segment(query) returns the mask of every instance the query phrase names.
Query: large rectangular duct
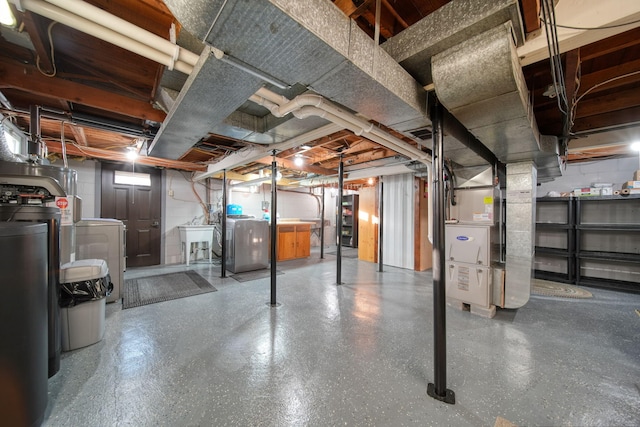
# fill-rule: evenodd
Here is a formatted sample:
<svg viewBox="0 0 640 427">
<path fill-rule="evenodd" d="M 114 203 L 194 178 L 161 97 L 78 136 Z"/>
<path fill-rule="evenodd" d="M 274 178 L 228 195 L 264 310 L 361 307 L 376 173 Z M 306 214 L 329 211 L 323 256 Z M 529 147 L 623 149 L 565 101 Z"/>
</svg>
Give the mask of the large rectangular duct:
<svg viewBox="0 0 640 427">
<path fill-rule="evenodd" d="M 187 101 L 178 99 L 175 111 L 165 121 L 164 128 L 170 129 L 187 128 L 187 137 L 163 130 L 153 143 L 159 152 L 169 151 L 158 147 L 166 145 L 178 144 L 182 147 L 193 145 L 210 131 L 233 132 L 233 127 L 221 122 L 233 112 L 226 108 L 219 113 L 190 119 L 192 108 L 180 105 L 186 101 L 202 109 L 219 109 L 218 104 L 238 108 L 240 99 L 246 100 L 256 89 L 256 85 L 266 84 L 270 78 L 292 86 L 297 84 L 310 89 L 339 104 L 390 127 L 401 131 L 431 124 L 426 116 L 426 95 L 421 86 L 394 60 L 378 46 L 331 2 L 324 0 L 214 0 L 165 0 L 166 4 L 185 29 L 201 40 L 221 51 L 240 66 L 235 68 L 212 57 L 204 68 L 207 74 L 199 76 L 203 71 L 195 70 L 190 80 L 199 82 L 203 95 L 190 97 Z M 294 128 L 301 134 L 322 125 L 305 119 L 306 127 Z M 290 133 L 284 137 L 273 133 L 263 140 L 276 142 L 296 136 Z M 250 76 L 242 67 L 258 71 L 265 79 Z"/>
<path fill-rule="evenodd" d="M 221 122 L 241 105 L 258 89 L 262 86 L 263 82 L 257 77 L 244 73 L 238 73 L 234 67 L 215 58 L 211 48 L 207 47 L 203 51 L 193 70 L 172 106 L 167 116 L 149 148 L 148 154 L 152 156 L 170 159 L 178 159 L 202 138 L 206 136 L 214 124 Z"/>
<path fill-rule="evenodd" d="M 518 46 L 524 45 L 524 33 L 518 0 L 452 0 L 399 34 L 391 38 L 382 45 L 383 49 L 423 85 L 432 83 L 430 60 L 433 56 L 465 41 L 474 36 L 506 22 L 512 22 L 514 35 Z"/>
<path fill-rule="evenodd" d="M 539 134 L 527 88 L 514 44 L 513 27 L 510 22 L 506 22 L 436 55 L 431 59 L 433 80 L 438 98 L 448 110 L 505 164 L 530 160 L 534 161 L 548 176 L 560 176 L 557 149 L 543 146 L 551 151 L 541 149 Z"/>
</svg>

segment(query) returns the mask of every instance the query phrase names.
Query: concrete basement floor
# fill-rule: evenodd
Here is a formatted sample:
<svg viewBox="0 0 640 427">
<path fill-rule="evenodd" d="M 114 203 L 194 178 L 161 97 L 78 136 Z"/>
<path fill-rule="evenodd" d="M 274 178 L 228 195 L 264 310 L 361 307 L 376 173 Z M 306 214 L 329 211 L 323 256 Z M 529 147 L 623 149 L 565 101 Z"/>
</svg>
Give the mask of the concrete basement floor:
<svg viewBox="0 0 640 427">
<path fill-rule="evenodd" d="M 105 339 L 91 346 L 62 354 L 61 369 L 49 382 L 49 400 L 44 426 L 406 426 L 493 426 L 499 416 L 517 425 L 640 426 L 640 315 L 640 295 L 592 289 L 593 299 L 582 300 L 535 296 L 519 310 L 499 310 L 495 318 L 487 319 L 447 307 L 447 386 L 456 393 L 456 405 L 445 404 L 426 396 L 427 383 L 433 382 L 433 309 L 431 273 L 388 267 L 380 274 L 376 265 L 351 258 L 342 259 L 342 286 L 335 286 L 336 268 L 335 255 L 327 255 L 321 262 L 316 253 L 309 259 L 278 263 L 278 308 L 269 307 L 270 278 L 241 283 L 230 277 L 220 279 L 219 267 L 198 263 L 188 266 L 210 281 L 219 291 L 123 310 L 120 303 L 107 304 Z M 126 278 L 186 270 L 185 265 L 127 270 Z"/>
</svg>

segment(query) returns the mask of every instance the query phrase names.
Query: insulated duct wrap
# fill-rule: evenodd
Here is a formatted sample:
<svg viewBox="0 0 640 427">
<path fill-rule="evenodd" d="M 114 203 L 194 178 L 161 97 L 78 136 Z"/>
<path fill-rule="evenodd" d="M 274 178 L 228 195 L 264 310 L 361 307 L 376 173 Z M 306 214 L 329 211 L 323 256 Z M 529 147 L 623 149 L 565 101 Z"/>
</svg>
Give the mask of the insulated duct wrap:
<svg viewBox="0 0 640 427">
<path fill-rule="evenodd" d="M 10 149 L 5 134 L 4 126 L 0 123 L 0 161 L 17 162 L 22 161 L 16 157 Z"/>
<path fill-rule="evenodd" d="M 506 181 L 507 186 L 506 199 L 506 245 L 507 251 L 505 269 L 505 308 L 518 308 L 526 304 L 530 297 L 535 243 L 535 200 L 537 176 L 536 168 L 532 162 L 506 164 Z"/>
</svg>

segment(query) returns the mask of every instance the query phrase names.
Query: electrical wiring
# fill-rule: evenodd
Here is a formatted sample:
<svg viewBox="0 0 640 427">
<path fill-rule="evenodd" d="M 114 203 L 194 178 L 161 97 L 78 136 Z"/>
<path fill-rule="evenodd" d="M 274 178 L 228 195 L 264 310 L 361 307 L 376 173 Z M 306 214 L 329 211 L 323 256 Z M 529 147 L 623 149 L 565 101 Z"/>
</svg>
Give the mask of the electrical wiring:
<svg viewBox="0 0 640 427">
<path fill-rule="evenodd" d="M 564 71 L 562 65 L 557 28 L 556 18 L 553 0 L 542 0 L 541 7 L 543 17 L 542 21 L 545 25 L 546 34 L 551 72 L 554 88 L 557 94 L 556 99 L 559 109 L 562 114 L 562 133 L 561 144 L 563 153 L 567 152 L 569 136 L 572 125 L 572 113 L 567 95 Z"/>
<path fill-rule="evenodd" d="M 598 27 L 582 27 L 566 25 L 556 24 L 556 27 L 561 28 L 579 30 L 583 30 L 587 31 L 596 30 L 611 29 L 618 28 L 640 23 L 640 20 L 636 20 L 625 23 L 609 25 Z M 546 24 L 543 18 L 541 21 Z"/>
<path fill-rule="evenodd" d="M 40 64 L 40 57 L 38 54 L 36 57 L 36 66 L 38 70 L 42 74 L 47 77 L 55 77 L 57 73 L 55 62 L 55 54 L 53 41 L 52 36 L 52 28 L 58 22 L 54 21 L 49 24 L 47 31 L 50 47 L 51 61 L 53 69 L 52 73 L 48 73 L 42 70 Z"/>
<path fill-rule="evenodd" d="M 577 98 L 576 103 L 578 102 L 585 96 L 589 93 L 597 88 L 617 80 L 621 79 L 635 75 L 640 74 L 640 71 L 636 71 L 634 72 L 633 72 L 618 76 L 611 78 L 600 83 L 596 84 L 587 90 L 581 95 Z"/>
</svg>

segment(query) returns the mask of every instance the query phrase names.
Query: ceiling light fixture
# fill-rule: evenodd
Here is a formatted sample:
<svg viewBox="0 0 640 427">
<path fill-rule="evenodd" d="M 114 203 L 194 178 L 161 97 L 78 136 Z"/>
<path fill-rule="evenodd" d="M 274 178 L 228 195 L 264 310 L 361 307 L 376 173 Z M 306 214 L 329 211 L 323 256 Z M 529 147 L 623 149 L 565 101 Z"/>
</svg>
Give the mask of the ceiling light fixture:
<svg viewBox="0 0 640 427">
<path fill-rule="evenodd" d="M 630 146 L 630 148 L 634 151 L 639 151 L 640 153 L 640 141 L 634 141 Z"/>
<path fill-rule="evenodd" d="M 370 177 L 367 182 L 368 182 L 369 185 L 373 185 L 374 183 L 374 179 Z"/>
<path fill-rule="evenodd" d="M 129 160 L 134 161 L 137 159 L 138 155 L 136 146 L 128 146 L 127 149 L 126 155 Z"/>
<path fill-rule="evenodd" d="M 303 165 L 304 164 L 304 160 L 302 156 L 300 154 L 296 154 L 294 160 L 294 164 L 299 167 Z"/>
<path fill-rule="evenodd" d="M 5 26 L 14 27 L 16 24 L 16 20 L 10 8 L 7 0 L 0 0 L 0 23 Z"/>
</svg>

